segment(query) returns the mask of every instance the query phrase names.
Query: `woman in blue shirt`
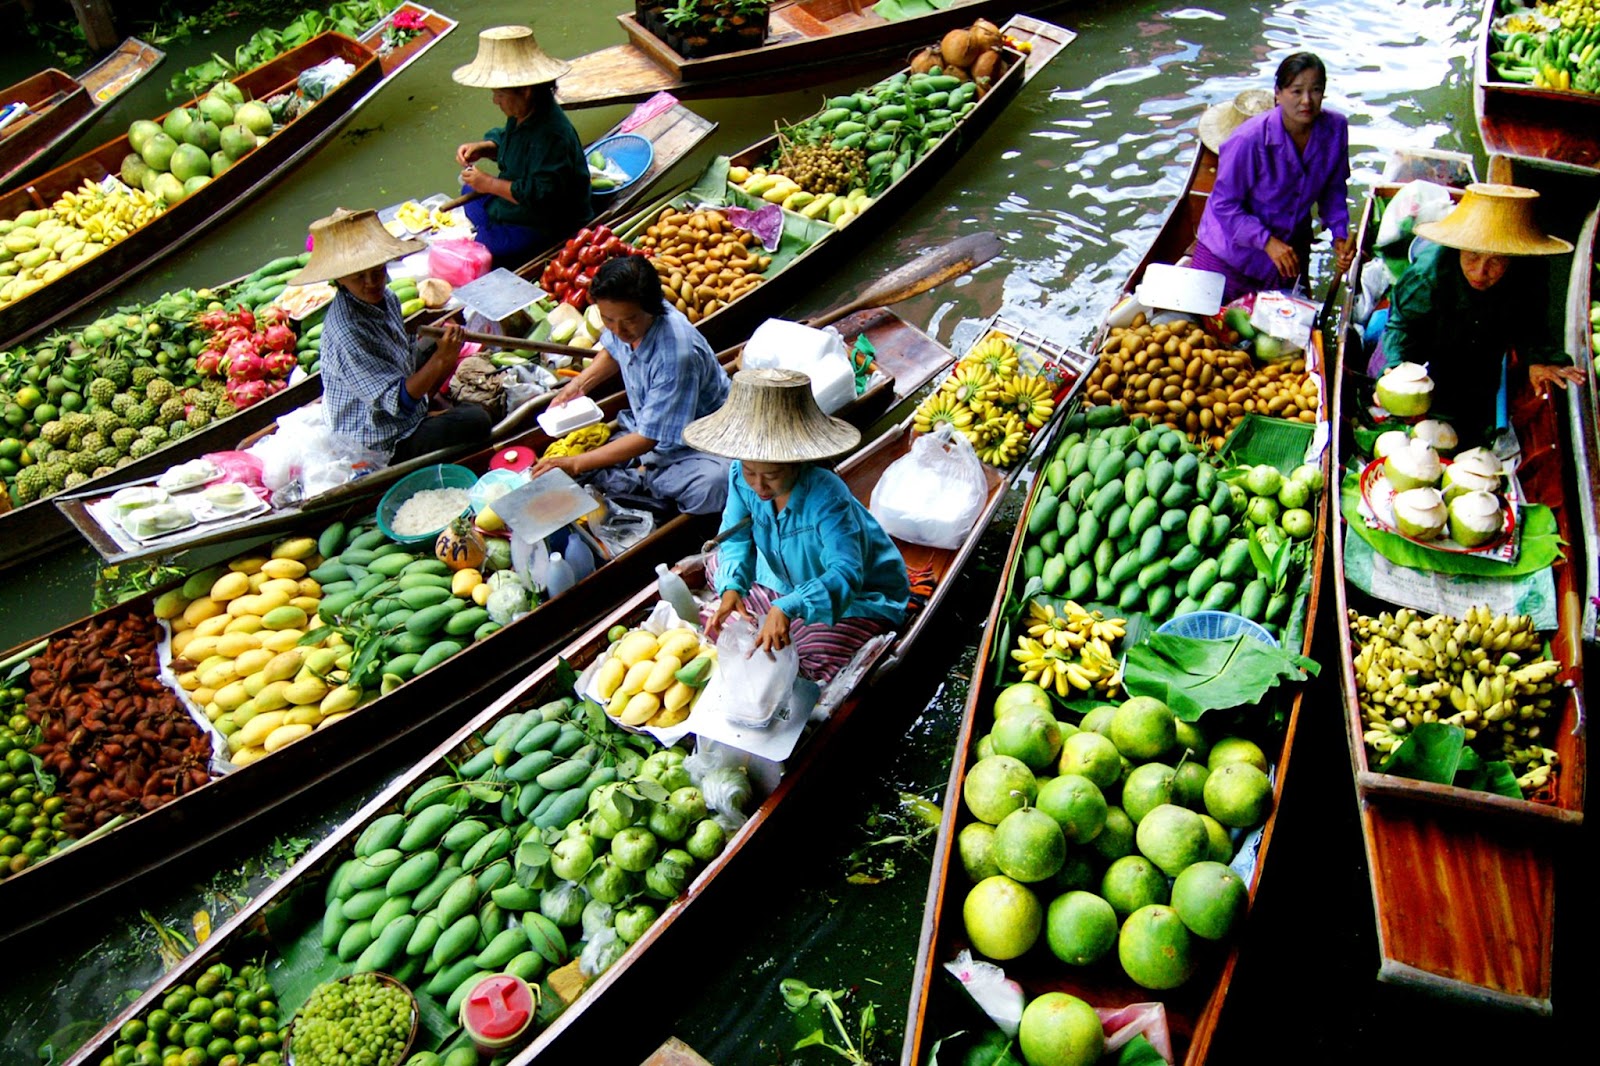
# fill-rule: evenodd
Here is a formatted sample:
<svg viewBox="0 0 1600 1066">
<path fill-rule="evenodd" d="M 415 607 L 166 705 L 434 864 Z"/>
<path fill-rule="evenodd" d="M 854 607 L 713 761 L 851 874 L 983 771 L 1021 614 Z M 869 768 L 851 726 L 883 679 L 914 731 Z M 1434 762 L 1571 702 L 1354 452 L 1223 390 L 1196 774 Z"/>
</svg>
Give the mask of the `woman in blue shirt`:
<svg viewBox="0 0 1600 1066">
<path fill-rule="evenodd" d="M 683 436 L 696 449 L 733 458 L 721 530 L 728 535 L 717 553 L 715 586 L 721 598 L 707 629 L 713 634 L 735 612 L 759 624 L 757 646 L 771 652 L 794 644 L 802 674 L 821 684 L 831 679 L 866 641 L 903 624 L 910 592 L 904 559 L 887 534 L 838 475 L 814 464 L 848 451 L 859 442 L 859 431 L 818 409 L 807 375 L 782 370 L 745 370 L 735 375 L 728 402 L 716 413 L 691 423 Z"/>
</svg>

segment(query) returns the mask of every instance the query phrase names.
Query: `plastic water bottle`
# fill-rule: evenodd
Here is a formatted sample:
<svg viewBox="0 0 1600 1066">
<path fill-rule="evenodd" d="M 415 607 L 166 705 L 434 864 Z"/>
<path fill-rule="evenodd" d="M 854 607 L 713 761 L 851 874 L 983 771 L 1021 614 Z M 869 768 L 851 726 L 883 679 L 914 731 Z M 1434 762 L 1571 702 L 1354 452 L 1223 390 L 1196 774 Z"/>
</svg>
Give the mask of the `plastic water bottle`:
<svg viewBox="0 0 1600 1066">
<path fill-rule="evenodd" d="M 596 563 L 592 550 L 580 533 L 574 530 L 567 537 L 563 556 L 571 568 L 576 580 L 581 581 L 595 571 Z"/>
<path fill-rule="evenodd" d="M 570 589 L 576 582 L 573 570 L 559 552 L 550 553 L 545 582 L 547 597 L 553 598 Z"/>
<path fill-rule="evenodd" d="M 698 607 L 687 585 L 679 575 L 672 571 L 664 564 L 657 564 L 655 570 L 658 577 L 658 591 L 661 599 L 670 604 L 679 618 L 692 624 L 697 624 L 699 616 Z"/>
</svg>

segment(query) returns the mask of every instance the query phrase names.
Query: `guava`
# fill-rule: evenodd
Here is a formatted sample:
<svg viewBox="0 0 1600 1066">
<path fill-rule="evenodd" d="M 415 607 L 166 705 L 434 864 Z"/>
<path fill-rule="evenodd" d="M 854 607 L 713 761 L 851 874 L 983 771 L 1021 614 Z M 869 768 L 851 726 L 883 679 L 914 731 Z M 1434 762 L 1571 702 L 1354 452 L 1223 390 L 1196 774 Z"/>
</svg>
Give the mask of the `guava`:
<svg viewBox="0 0 1600 1066">
<path fill-rule="evenodd" d="M 1119 924 L 1118 918 L 1112 906 L 1102 897 L 1088 891 L 1071 891 L 1058 897 L 1048 906 L 1046 920 L 1046 938 L 1048 946 L 1058 959 L 1071 965 L 1086 966 L 1097 962 L 1115 947 Z"/>
</svg>

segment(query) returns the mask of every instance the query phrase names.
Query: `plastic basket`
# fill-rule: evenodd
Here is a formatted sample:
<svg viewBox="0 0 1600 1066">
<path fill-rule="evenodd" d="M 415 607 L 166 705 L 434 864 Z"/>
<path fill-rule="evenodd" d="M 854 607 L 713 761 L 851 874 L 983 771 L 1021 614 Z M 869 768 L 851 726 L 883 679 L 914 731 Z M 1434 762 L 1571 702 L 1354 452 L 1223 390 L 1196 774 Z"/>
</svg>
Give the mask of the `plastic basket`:
<svg viewBox="0 0 1600 1066">
<path fill-rule="evenodd" d="M 495 498 L 526 483 L 529 479 L 524 472 L 504 469 L 491 469 L 478 479 L 469 492 L 469 506 L 475 512 L 479 512 Z"/>
<path fill-rule="evenodd" d="M 628 180 L 611 189 L 593 191 L 592 195 L 597 197 L 610 196 L 628 188 L 635 183 L 649 171 L 654 159 L 654 146 L 648 139 L 636 134 L 618 134 L 598 142 L 586 154 L 592 155 L 596 150 L 628 174 Z"/>
<path fill-rule="evenodd" d="M 455 464 L 438 464 L 414 472 L 401 479 L 383 495 L 377 509 L 377 523 L 379 530 L 391 539 L 401 544 L 415 544 L 434 539 L 446 526 L 442 526 L 423 533 L 407 536 L 395 532 L 391 525 L 401 506 L 420 491 L 452 488 L 466 490 L 472 489 L 479 477 L 469 468 Z M 462 509 L 462 515 L 470 513 L 470 504 Z"/>
<path fill-rule="evenodd" d="M 1203 610 L 1189 613 L 1172 618 L 1158 627 L 1157 632 L 1198 639 L 1228 640 L 1242 633 L 1246 633 L 1271 646 L 1278 647 L 1280 643 L 1261 625 L 1239 614 L 1223 611 Z"/>
</svg>

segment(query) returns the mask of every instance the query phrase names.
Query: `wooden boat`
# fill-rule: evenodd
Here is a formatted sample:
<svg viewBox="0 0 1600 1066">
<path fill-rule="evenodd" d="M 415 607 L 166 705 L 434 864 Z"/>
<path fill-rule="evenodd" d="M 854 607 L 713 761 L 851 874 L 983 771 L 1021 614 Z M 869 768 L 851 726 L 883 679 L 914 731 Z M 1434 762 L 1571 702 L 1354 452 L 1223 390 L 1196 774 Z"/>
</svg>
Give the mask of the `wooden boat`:
<svg viewBox="0 0 1600 1066">
<path fill-rule="evenodd" d="M 1026 55 L 1010 51 L 1008 68 L 961 123 L 873 201 L 864 213 L 844 227 L 833 228 L 779 271 L 738 298 L 696 323 L 714 347 L 722 348 L 744 337 L 776 310 L 775 305 L 789 285 L 809 286 L 866 243 L 872 232 L 867 220 L 891 218 L 903 211 L 930 186 L 948 172 L 953 160 L 966 150 L 1026 83 L 1076 37 L 1075 33 L 1026 16 L 1016 16 L 1003 27 L 1005 34 L 1019 42 L 1027 42 L 1032 50 Z M 616 229 L 625 240 L 639 233 L 667 206 L 682 202 L 686 189 L 678 189 L 637 212 L 630 223 Z M 777 148 L 777 136 L 765 138 L 731 156 L 731 164 L 755 168 Z M 523 277 L 536 281 L 551 257 L 543 257 L 518 270 Z M 781 278 L 784 286 L 773 284 Z"/>
<path fill-rule="evenodd" d="M 607 647 L 610 627 L 639 623 L 659 599 L 652 582 L 516 684 L 393 783 L 213 934 L 203 951 L 195 953 L 163 977 L 73 1056 L 69 1063 L 96 1063 L 109 1051 L 124 1019 L 147 1013 L 173 985 L 186 981 L 219 959 L 284 955 L 298 942 L 310 948 L 320 935 L 318 914 L 308 926 L 291 908 L 320 896 L 327 874 L 349 856 L 359 834 L 376 818 L 399 808 L 419 783 L 438 772 L 444 759 L 454 766 L 484 747 L 482 737 L 503 715 L 536 707 L 570 692 L 573 668 L 581 671 Z M 655 945 L 672 943 L 673 927 L 699 901 L 713 897 L 717 877 L 731 866 L 801 781 L 816 774 L 862 708 L 871 705 L 875 685 L 931 624 L 955 574 L 967 560 L 1010 483 L 1009 477 L 986 467 L 989 496 L 973 530 L 959 548 L 946 551 L 901 545 L 909 568 L 931 571 L 933 590 L 926 605 L 915 613 L 886 656 L 866 664 L 862 678 L 826 721 L 816 726 L 784 765 L 784 776 L 679 898 L 663 905 L 661 917 L 606 971 L 588 984 L 564 1012 L 510 1057 L 511 1066 L 522 1066 L 548 1054 L 562 1062 L 579 1052 L 571 1045 L 580 1026 L 604 1020 L 604 1006 L 640 991 L 633 974 Z M 867 500 L 880 474 L 909 448 L 912 433 L 908 419 L 845 461 L 837 468 L 858 499 Z M 701 582 L 698 565 L 680 564 L 679 569 L 693 588 Z M 453 1037 L 454 1019 L 442 1023 Z"/>
<path fill-rule="evenodd" d="M 1553 565 L 1557 627 L 1548 634 L 1551 652 L 1565 667 L 1544 738 L 1560 755 L 1553 785 L 1523 800 L 1383 773 L 1366 747 L 1349 625 L 1340 625 L 1340 676 L 1349 745 L 1377 924 L 1380 958 L 1379 978 L 1463 1002 L 1545 1014 L 1550 1012 L 1557 856 L 1584 818 L 1586 754 L 1581 711 L 1582 653 L 1574 519 L 1566 494 L 1570 481 L 1557 406 L 1515 386 L 1508 413 L 1523 448 L 1518 478 L 1527 497 L 1551 507 L 1568 554 Z M 1370 398 L 1363 372 L 1367 363 L 1354 328 L 1348 294 L 1341 316 L 1341 370 L 1334 397 L 1336 465 L 1354 453 L 1349 419 Z M 1343 555 L 1351 530 L 1341 521 L 1334 557 L 1336 603 L 1341 621 L 1355 612 L 1371 616 L 1392 607 L 1351 584 Z M 1354 278 L 1370 252 L 1377 228 L 1371 200 L 1361 221 L 1360 255 L 1350 277 Z M 1474 899 L 1471 920 L 1437 921 L 1440 899 Z M 1377 187 L 1374 197 L 1393 197 L 1398 187 Z"/>
<path fill-rule="evenodd" d="M 281 415 L 316 400 L 321 394 L 321 376 L 314 375 L 236 414 L 190 434 L 107 475 L 84 482 L 73 492 L 89 496 L 103 493 L 108 487 L 157 476 L 173 465 L 210 452 L 226 449 L 270 427 Z M 653 142 L 655 153 L 651 168 L 639 182 L 617 194 L 599 217 L 599 221 L 618 220 L 677 163 L 713 132 L 717 126 L 679 104 L 637 126 L 633 131 Z M 70 535 L 72 524 L 55 505 L 56 497 L 48 497 L 11 510 L 0 496 L 0 571 L 56 546 L 60 537 Z M 233 282 L 218 288 L 225 293 Z M 617 132 L 615 127 L 604 136 Z"/>
<path fill-rule="evenodd" d="M 1484 0 L 1484 10 L 1474 48 L 1474 102 L 1480 136 L 1487 153 L 1560 169 L 1591 173 L 1600 169 L 1600 94 L 1549 89 L 1497 78 L 1490 57 L 1495 50 L 1490 26 L 1496 19 L 1500 0 Z"/>
<path fill-rule="evenodd" d="M 448 662 L 361 709 L 352 722 L 340 722 L 267 759 L 219 778 L 86 844 L 80 844 L 0 882 L 0 939 L 33 927 L 155 869 L 327 779 L 383 747 L 436 721 L 466 700 L 486 701 L 591 619 L 603 613 L 643 582 L 658 561 L 675 559 L 698 547 L 715 529 L 715 516 L 676 516 L 597 569 L 564 596 L 544 604 L 508 627 L 472 644 Z M 953 357 L 944 347 L 888 310 L 875 308 L 857 312 L 837 322 L 847 339 L 864 333 L 875 347 L 884 370 L 896 376 L 838 413 L 864 426 L 948 366 Z M 278 533 L 314 531 L 335 518 L 362 519 L 372 514 L 383 485 L 346 494 L 333 506 L 296 514 L 291 522 L 259 521 L 247 533 L 256 540 Z M 153 594 L 114 608 L 95 617 L 152 610 Z M 481 474 L 499 448 L 489 448 L 459 461 Z M 541 452 L 550 439 L 537 430 L 514 443 Z M 620 394 L 605 401 L 611 416 L 623 405 Z M 379 734 L 361 728 L 360 721 L 385 723 Z"/>
<path fill-rule="evenodd" d="M 427 29 L 382 60 L 366 45 L 336 33 L 327 33 L 233 79 L 246 98 L 264 100 L 281 91 L 293 89 L 299 72 L 336 57 L 351 63 L 355 69 L 347 79 L 212 182 L 91 259 L 83 260 L 42 288 L 0 309 L 0 348 L 8 348 L 110 292 L 132 276 L 211 228 L 322 147 L 391 76 L 425 54 L 437 41 L 456 27 L 455 21 L 425 8 L 416 8 L 425 15 Z M 123 159 L 130 151 L 125 134 L 21 187 L 0 194 L 0 218 L 14 218 L 24 210 L 45 207 L 86 181 L 96 182 L 119 173 Z"/>
<path fill-rule="evenodd" d="M 1565 390 L 1569 417 L 1569 438 L 1577 481 L 1580 527 L 1584 541 L 1585 583 L 1582 592 L 1583 609 L 1582 636 L 1590 644 L 1600 642 L 1600 570 L 1594 561 L 1600 558 L 1600 402 L 1595 361 L 1600 354 L 1591 338 L 1600 328 L 1594 324 L 1592 306 L 1600 297 L 1600 285 L 1595 282 L 1600 269 L 1600 245 L 1596 243 L 1600 224 L 1600 205 L 1589 214 L 1576 240 L 1567 299 L 1565 348 L 1575 366 L 1582 368 L 1586 376 L 1585 387 Z"/>
<path fill-rule="evenodd" d="M 1000 687 L 993 664 L 1004 661 L 1012 636 L 1009 608 L 1024 593 L 1023 558 L 1027 528 L 1026 509 L 1015 533 L 977 657 L 983 671 L 974 677 L 958 736 L 928 891 L 901 1055 L 902 1066 L 920 1066 L 928 1060 L 934 1042 L 965 1026 L 952 1023 L 964 998 L 944 972 L 944 965 L 967 946 L 961 906 L 970 887 L 956 846 L 959 828 L 971 819 L 961 801 L 963 780 L 979 739 L 991 729 L 995 696 Z M 1195 1066 L 1205 1061 L 1219 1022 L 1239 956 L 1238 939 L 1203 954 L 1197 973 L 1183 987 L 1164 993 L 1141 988 L 1126 977 L 1113 961 L 1086 968 L 1068 967 L 1041 946 L 1018 959 L 1002 964 L 1008 977 L 1019 982 L 1029 999 L 1049 991 L 1069 992 L 1096 1008 L 1117 1009 L 1158 1000 L 1163 1006 L 1176 1064 Z M 1150 264 L 1177 262 L 1190 248 L 1216 173 L 1216 155 L 1199 144 L 1183 194 L 1173 206 L 1151 246 L 1124 286 L 1124 296 L 1131 296 Z M 1289 701 L 1278 751 L 1271 751 L 1273 807 L 1261 829 L 1253 861 L 1245 861 L 1246 848 L 1233 858 L 1233 868 L 1245 881 L 1254 902 L 1273 836 L 1304 697 L 1303 687 Z M 1326 539 L 1326 503 L 1318 502 L 1316 529 L 1308 561 L 1302 653 L 1309 655 L 1320 596 L 1321 563 Z M 1045 479 L 1037 479 L 1027 505 L 1031 510 Z"/>
<path fill-rule="evenodd" d="M 555 88 L 562 107 L 587 107 L 639 101 L 663 90 L 687 98 L 746 94 L 754 82 L 762 93 L 792 90 L 868 71 L 924 42 L 932 42 L 949 30 L 968 26 L 979 17 L 998 21 L 1026 6 L 1035 12 L 1052 4 L 1025 5 L 1001 0 L 953 0 L 923 14 L 890 22 L 863 0 L 780 0 L 772 4 L 766 37 L 754 36 L 755 46 L 711 56 L 687 58 L 647 27 L 646 12 L 663 4 L 652 0 L 616 17 L 628 42 L 577 57 Z"/>
<path fill-rule="evenodd" d="M 56 156 L 111 103 L 163 60 L 164 52 L 135 38 L 128 38 L 78 78 L 52 67 L 0 91 L 0 107 L 19 102 L 27 106 L 27 113 L 0 130 L 0 190 L 28 177 Z"/>
</svg>

